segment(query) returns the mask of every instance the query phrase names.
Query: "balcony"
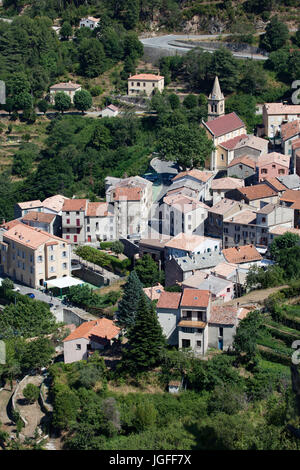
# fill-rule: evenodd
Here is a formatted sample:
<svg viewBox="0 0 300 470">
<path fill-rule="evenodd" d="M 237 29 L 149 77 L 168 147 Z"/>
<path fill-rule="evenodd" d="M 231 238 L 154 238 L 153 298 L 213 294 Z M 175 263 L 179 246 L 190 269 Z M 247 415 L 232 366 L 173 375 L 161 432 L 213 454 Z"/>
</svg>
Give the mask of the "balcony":
<svg viewBox="0 0 300 470">
<path fill-rule="evenodd" d="M 198 321 L 181 319 L 179 323 L 178 324 L 179 327 L 195 328 L 199 328 L 203 329 L 206 327 L 207 323 L 202 321 Z"/>
</svg>

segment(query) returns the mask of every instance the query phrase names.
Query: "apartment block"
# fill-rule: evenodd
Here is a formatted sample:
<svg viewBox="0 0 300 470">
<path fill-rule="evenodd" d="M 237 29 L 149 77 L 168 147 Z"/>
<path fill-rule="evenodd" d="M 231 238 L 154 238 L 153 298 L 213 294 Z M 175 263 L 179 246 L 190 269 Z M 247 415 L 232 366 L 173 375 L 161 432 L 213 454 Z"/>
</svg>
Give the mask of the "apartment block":
<svg viewBox="0 0 300 470">
<path fill-rule="evenodd" d="M 2 273 L 33 288 L 43 287 L 45 281 L 62 277 L 69 276 L 71 271 L 70 262 L 70 246 L 67 241 L 44 231 L 31 227 L 19 222 L 9 229 L 3 231 L 2 236 L 0 255 L 0 266 Z"/>
</svg>

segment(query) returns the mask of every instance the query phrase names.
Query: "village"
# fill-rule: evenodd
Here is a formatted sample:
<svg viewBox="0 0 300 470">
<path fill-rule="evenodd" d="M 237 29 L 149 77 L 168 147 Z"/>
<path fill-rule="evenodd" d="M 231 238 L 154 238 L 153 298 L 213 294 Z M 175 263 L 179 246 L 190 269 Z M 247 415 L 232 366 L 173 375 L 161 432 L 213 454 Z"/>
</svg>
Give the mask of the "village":
<svg viewBox="0 0 300 470">
<path fill-rule="evenodd" d="M 107 16 L 81 15 L 85 7 L 71 20 L 44 22 L 64 52 L 56 61 L 68 59 L 68 72 L 52 74 L 48 85 L 34 94 L 24 88 L 12 102 L 13 86 L 8 82 L 9 96 L 5 103 L 0 82 L 0 152 L 2 181 L 7 178 L 7 206 L 0 221 L 0 449 L 90 450 L 177 449 L 299 449 L 299 413 L 295 411 L 300 397 L 298 362 L 299 351 L 300 247 L 300 104 L 293 87 L 276 100 L 268 90 L 258 96 L 270 96 L 270 101 L 251 103 L 242 117 L 238 101 L 252 98 L 229 83 L 217 60 L 244 60 L 239 70 L 243 82 L 249 64 L 276 61 L 272 52 L 258 48 L 259 39 L 226 57 L 229 41 L 214 47 L 215 34 L 202 50 L 192 42 L 199 39 L 131 35 L 131 27 L 120 28 L 124 55 L 114 49 L 102 71 L 87 59 L 89 46 L 97 58 L 95 41 L 103 41 L 102 30 L 108 35 L 119 30 L 115 23 L 106 30 Z M 218 65 L 203 72 L 201 59 Z M 70 66 L 77 46 L 80 55 L 76 67 Z M 14 86 L 22 89 L 22 71 Z M 259 65 L 263 77 L 274 76 Z M 32 96 L 30 108 L 26 104 L 26 93 Z M 20 136 L 26 125 L 31 133 Z M 229 429 L 237 432 L 227 439 Z M 6 195 L 2 184 L 0 199 Z M 158 61 L 150 57 L 162 53 Z M 193 58 L 199 62 L 193 69 Z"/>
</svg>

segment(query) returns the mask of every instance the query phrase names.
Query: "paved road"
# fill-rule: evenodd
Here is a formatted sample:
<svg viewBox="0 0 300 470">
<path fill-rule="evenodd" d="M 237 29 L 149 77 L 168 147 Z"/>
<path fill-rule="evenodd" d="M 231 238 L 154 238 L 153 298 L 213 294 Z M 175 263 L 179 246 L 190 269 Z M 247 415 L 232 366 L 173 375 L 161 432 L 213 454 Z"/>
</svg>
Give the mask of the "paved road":
<svg viewBox="0 0 300 470">
<path fill-rule="evenodd" d="M 183 51 L 187 52 L 197 46 L 189 45 L 185 45 L 179 41 L 193 39 L 201 40 L 205 41 L 209 39 L 217 39 L 222 36 L 223 37 L 228 36 L 228 34 L 206 35 L 192 35 L 184 34 L 180 35 L 170 34 L 172 35 L 167 35 L 148 38 L 140 38 L 140 40 L 144 46 L 152 47 L 156 49 L 167 49 L 172 50 Z M 265 60 L 269 57 L 258 54 L 252 54 L 244 52 L 233 52 L 233 55 L 238 58 L 249 58 L 257 60 Z M 209 48 L 196 44 L 209 52 L 213 53 L 215 51 Z"/>
</svg>

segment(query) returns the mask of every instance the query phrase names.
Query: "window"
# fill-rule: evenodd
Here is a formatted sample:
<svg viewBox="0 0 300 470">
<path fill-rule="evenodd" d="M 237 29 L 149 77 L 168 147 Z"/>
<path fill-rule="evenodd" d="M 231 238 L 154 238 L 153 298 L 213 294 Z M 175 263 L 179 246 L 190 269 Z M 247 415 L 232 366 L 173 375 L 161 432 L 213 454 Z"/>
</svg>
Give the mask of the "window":
<svg viewBox="0 0 300 470">
<path fill-rule="evenodd" d="M 79 226 L 80 226 L 80 219 L 76 219 L 76 225 Z"/>
<path fill-rule="evenodd" d="M 66 222 L 68 224 L 70 224 L 70 219 L 67 219 Z"/>
<path fill-rule="evenodd" d="M 50 267 L 50 272 L 55 272 L 55 267 L 53 266 Z"/>
<path fill-rule="evenodd" d="M 62 252 L 62 257 L 66 257 L 67 255 L 66 251 Z"/>
<path fill-rule="evenodd" d="M 79 211 L 76 211 L 76 215 L 79 215 L 80 214 Z"/>
<path fill-rule="evenodd" d="M 230 286 L 228 289 L 227 287 L 227 292 L 230 292 L 231 291 Z"/>
<path fill-rule="evenodd" d="M 182 332 L 187 333 L 194 333 L 194 332 L 193 328 L 183 327 L 182 328 Z"/>
<path fill-rule="evenodd" d="M 90 232 L 90 228 L 91 227 L 87 226 L 87 232 Z"/>
<path fill-rule="evenodd" d="M 137 82 L 137 86 L 139 87 L 140 86 L 140 82 Z"/>
<path fill-rule="evenodd" d="M 42 256 L 38 256 L 38 262 L 42 262 L 43 260 Z"/>
<path fill-rule="evenodd" d="M 81 344 L 76 344 L 76 350 L 81 350 Z"/>
<path fill-rule="evenodd" d="M 267 169 L 264 169 L 264 167 L 261 171 L 262 174 L 267 174 L 268 173 Z"/>
<path fill-rule="evenodd" d="M 202 345 L 201 339 L 200 341 L 199 339 L 196 343 L 197 349 L 200 349 Z"/>
<path fill-rule="evenodd" d="M 219 336 L 223 337 L 223 327 L 219 327 Z"/>
<path fill-rule="evenodd" d="M 62 266 L 63 269 L 67 269 L 67 263 L 63 263 Z"/>
<path fill-rule="evenodd" d="M 66 239 L 70 239 L 70 235 L 66 235 Z"/>
<path fill-rule="evenodd" d="M 50 257 L 50 261 L 54 261 L 54 256 L 52 254 Z"/>
<path fill-rule="evenodd" d="M 228 228 L 224 228 L 224 233 L 228 234 Z"/>
<path fill-rule="evenodd" d="M 190 346 L 190 340 L 186 339 L 182 339 L 182 348 L 189 348 Z"/>
<path fill-rule="evenodd" d="M 263 223 L 266 222 L 266 218 L 264 217 L 262 217 L 262 221 Z"/>
<path fill-rule="evenodd" d="M 146 85 L 145 81 L 143 84 L 144 88 Z"/>
</svg>

